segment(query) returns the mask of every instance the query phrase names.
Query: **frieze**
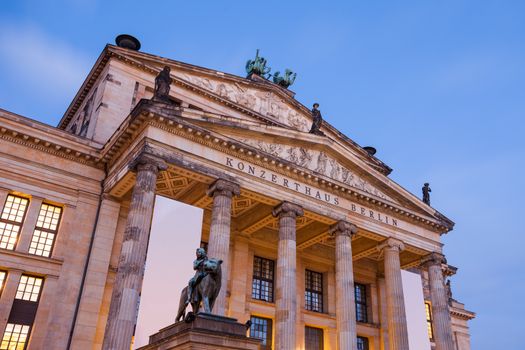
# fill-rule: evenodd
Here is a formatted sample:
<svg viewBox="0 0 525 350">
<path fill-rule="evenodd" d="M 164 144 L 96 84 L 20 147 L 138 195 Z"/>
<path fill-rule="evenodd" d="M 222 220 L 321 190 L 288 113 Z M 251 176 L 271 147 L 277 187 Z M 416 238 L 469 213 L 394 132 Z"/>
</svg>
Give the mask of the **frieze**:
<svg viewBox="0 0 525 350">
<path fill-rule="evenodd" d="M 312 121 L 286 104 L 279 96 L 272 92 L 263 91 L 242 86 L 236 83 L 227 83 L 217 80 L 191 75 L 175 71 L 174 75 L 202 88 L 210 91 L 222 97 L 268 117 L 283 124 L 287 125 L 299 131 L 307 132 Z"/>
<path fill-rule="evenodd" d="M 298 181 L 254 164 L 225 155 L 223 162 L 228 167 L 242 172 L 246 174 L 280 186 L 298 193 L 302 194 L 319 201 L 346 209 L 351 212 L 361 215 L 373 220 L 396 227 L 399 226 L 399 221 L 380 212 L 374 211 L 334 194 Z"/>
<path fill-rule="evenodd" d="M 258 140 L 244 138 L 239 141 L 257 148 L 269 154 L 289 161 L 297 165 L 314 171 L 325 176 L 373 195 L 382 199 L 386 199 L 390 201 L 395 202 L 394 200 L 345 167 L 338 161 L 328 156 L 324 151 L 308 150 L 302 147 L 290 146 L 281 144 L 269 143 Z"/>
</svg>

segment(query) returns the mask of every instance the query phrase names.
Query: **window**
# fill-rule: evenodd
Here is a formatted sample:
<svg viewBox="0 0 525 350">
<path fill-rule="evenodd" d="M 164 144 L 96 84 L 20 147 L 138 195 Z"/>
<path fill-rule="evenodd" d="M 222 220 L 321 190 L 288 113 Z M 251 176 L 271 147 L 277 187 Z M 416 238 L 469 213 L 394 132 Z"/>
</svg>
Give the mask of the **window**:
<svg viewBox="0 0 525 350">
<path fill-rule="evenodd" d="M 252 282 L 252 299 L 262 300 L 270 302 L 273 302 L 274 269 L 274 260 L 265 259 L 260 257 L 254 257 L 253 281 Z"/>
<path fill-rule="evenodd" d="M 49 257 L 53 247 L 62 211 L 62 208 L 48 204 L 43 203 L 41 207 L 29 250 L 29 253 L 42 256 Z"/>
<path fill-rule="evenodd" d="M 20 280 L 15 298 L 20 300 L 24 300 L 34 302 L 38 302 L 42 285 L 43 279 L 37 277 L 22 275 Z"/>
<path fill-rule="evenodd" d="M 261 345 L 261 349 L 271 349 L 272 343 L 272 320 L 267 318 L 258 317 L 252 316 L 250 320 L 251 320 L 250 333 L 250 337 L 260 339 L 262 340 Z"/>
<path fill-rule="evenodd" d="M 318 312 L 323 312 L 323 277 L 322 273 L 306 270 L 305 283 L 305 308 L 308 310 Z"/>
<path fill-rule="evenodd" d="M 26 348 L 30 327 L 31 326 L 18 324 L 8 323 L 5 330 L 0 347 L 0 350 L 23 350 Z"/>
<path fill-rule="evenodd" d="M 357 350 L 369 350 L 369 342 L 368 338 L 364 337 L 357 336 Z"/>
<path fill-rule="evenodd" d="M 431 303 L 429 302 L 425 302 L 426 317 L 427 323 L 427 328 L 429 339 L 433 339 L 432 319 Z"/>
<path fill-rule="evenodd" d="M 3 271 L 0 271 L 0 295 L 3 290 L 4 285 L 6 277 L 7 277 L 7 272 Z"/>
<path fill-rule="evenodd" d="M 367 294 L 366 285 L 355 283 L 355 294 L 356 314 L 356 318 L 357 322 L 361 322 L 365 323 L 368 322 L 367 311 Z"/>
<path fill-rule="evenodd" d="M 14 250 L 21 227 L 29 201 L 28 199 L 12 195 L 8 195 L 0 218 L 0 248 Z"/>
<path fill-rule="evenodd" d="M 323 329 L 312 327 L 305 326 L 305 350 L 323 350 L 324 348 L 324 340 Z"/>
</svg>

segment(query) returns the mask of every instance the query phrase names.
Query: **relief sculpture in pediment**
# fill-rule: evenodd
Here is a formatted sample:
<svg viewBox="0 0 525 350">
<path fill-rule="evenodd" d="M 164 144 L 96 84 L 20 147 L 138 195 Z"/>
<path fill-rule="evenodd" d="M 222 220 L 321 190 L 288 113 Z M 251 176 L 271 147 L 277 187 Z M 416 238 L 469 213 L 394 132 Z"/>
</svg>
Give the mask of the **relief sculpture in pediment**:
<svg viewBox="0 0 525 350">
<path fill-rule="evenodd" d="M 384 199 L 394 201 L 365 180 L 344 166 L 337 160 L 330 157 L 323 151 L 311 150 L 301 147 L 295 147 L 286 145 L 270 143 L 258 140 L 248 139 L 241 139 L 239 141 L 255 147 L 267 153 L 291 162 L 297 165 L 311 170 L 352 187 Z"/>
<path fill-rule="evenodd" d="M 239 104 L 245 107 L 299 131 L 308 132 L 308 125 L 312 122 L 309 118 L 290 106 L 276 94 L 272 92 L 249 88 L 237 83 L 230 83 L 198 76 L 191 75 L 174 70 L 173 75 L 183 79 L 195 85 L 212 92 L 226 99 Z"/>
</svg>

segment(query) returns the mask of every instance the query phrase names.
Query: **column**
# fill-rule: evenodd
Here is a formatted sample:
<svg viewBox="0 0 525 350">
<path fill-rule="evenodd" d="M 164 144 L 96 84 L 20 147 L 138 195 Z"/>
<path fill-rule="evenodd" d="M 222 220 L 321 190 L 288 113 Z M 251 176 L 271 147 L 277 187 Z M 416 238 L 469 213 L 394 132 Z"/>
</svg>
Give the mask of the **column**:
<svg viewBox="0 0 525 350">
<path fill-rule="evenodd" d="M 2 337 L 6 327 L 10 313 L 18 287 L 23 270 L 11 269 L 7 271 L 7 277 L 4 283 L 4 287 L 0 299 L 0 337 Z"/>
<path fill-rule="evenodd" d="M 409 349 L 406 317 L 400 263 L 400 252 L 404 249 L 404 245 L 401 241 L 390 238 L 378 246 L 378 249 L 384 253 L 384 268 L 386 291 L 387 314 L 388 326 L 388 334 L 390 350 L 405 350 Z"/>
<path fill-rule="evenodd" d="M 23 226 L 21 231 L 19 235 L 18 242 L 16 247 L 16 251 L 28 253 L 30 245 L 34 231 L 38 218 L 43 199 L 38 197 L 33 196 L 30 200 Z"/>
<path fill-rule="evenodd" d="M 447 292 L 444 283 L 442 264 L 447 262 L 446 261 L 443 255 L 438 253 L 433 253 L 423 259 L 423 263 L 427 266 L 428 270 L 432 308 L 433 322 L 434 338 L 436 345 L 436 350 L 454 350 L 454 346 L 451 323 Z"/>
<path fill-rule="evenodd" d="M 230 257 L 229 251 L 230 241 L 232 196 L 240 194 L 240 187 L 236 184 L 222 179 L 218 179 L 209 187 L 207 194 L 213 198 L 212 214 L 208 247 L 208 257 L 213 258 L 222 259 L 222 279 L 221 288 L 212 310 L 214 314 L 225 316 L 226 310 L 226 299 Z"/>
<path fill-rule="evenodd" d="M 296 269 L 296 217 L 304 214 L 302 208 L 294 204 L 288 202 L 284 202 L 274 208 L 272 214 L 278 218 L 279 222 L 279 231 L 278 252 L 276 278 L 276 289 L 275 340 L 276 350 L 292 350 L 296 348 L 296 308 L 297 304 Z"/>
<path fill-rule="evenodd" d="M 351 236 L 357 232 L 357 227 L 349 222 L 344 221 L 340 221 L 330 228 L 330 234 L 335 235 L 336 275 L 336 317 L 337 329 L 338 349 L 357 349 L 356 313 L 355 307 L 354 283 L 351 238 Z"/>
<path fill-rule="evenodd" d="M 120 350 L 129 349 L 137 316 L 139 296 L 142 286 L 144 269 L 154 204 L 157 175 L 159 171 L 167 169 L 166 165 L 162 160 L 147 154 L 141 154 L 130 164 L 130 169 L 136 171 L 136 182 L 133 191 L 119 261 L 115 283 L 113 289 L 109 314 L 104 338 L 103 349 L 108 350 Z"/>
</svg>

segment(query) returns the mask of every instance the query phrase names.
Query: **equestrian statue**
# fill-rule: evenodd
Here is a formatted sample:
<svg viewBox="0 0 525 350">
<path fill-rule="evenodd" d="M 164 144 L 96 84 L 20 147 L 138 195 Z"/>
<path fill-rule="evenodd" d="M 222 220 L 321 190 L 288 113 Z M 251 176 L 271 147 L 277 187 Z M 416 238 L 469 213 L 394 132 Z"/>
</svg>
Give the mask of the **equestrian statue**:
<svg viewBox="0 0 525 350">
<path fill-rule="evenodd" d="M 221 286 L 222 274 L 221 265 L 223 261 L 219 259 L 208 258 L 206 252 L 203 248 L 196 249 L 196 259 L 193 263 L 193 268 L 196 274 L 189 281 L 188 286 L 183 289 L 181 293 L 178 312 L 175 321 L 177 322 L 183 319 L 188 322 L 192 321 L 194 317 L 199 311 L 201 303 L 205 313 L 211 313 L 216 299 L 219 293 Z M 186 307 L 191 304 L 193 312 L 186 317 Z"/>
</svg>

